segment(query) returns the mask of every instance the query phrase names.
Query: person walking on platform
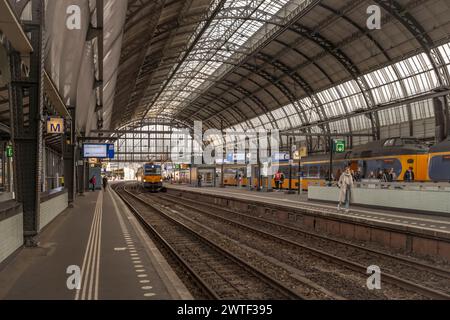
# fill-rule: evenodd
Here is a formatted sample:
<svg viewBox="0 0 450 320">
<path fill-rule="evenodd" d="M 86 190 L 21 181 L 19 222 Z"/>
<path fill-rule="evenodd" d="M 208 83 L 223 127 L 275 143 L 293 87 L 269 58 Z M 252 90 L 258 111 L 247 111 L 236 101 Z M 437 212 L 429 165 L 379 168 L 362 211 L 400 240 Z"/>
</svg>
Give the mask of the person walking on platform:
<svg viewBox="0 0 450 320">
<path fill-rule="evenodd" d="M 92 185 L 92 191 L 95 192 L 96 184 L 96 178 L 94 174 L 89 181 L 90 185 Z"/>
<path fill-rule="evenodd" d="M 280 190 L 280 186 L 281 178 L 282 176 L 280 171 L 277 171 L 277 172 L 274 177 L 276 190 Z"/>
<path fill-rule="evenodd" d="M 390 177 L 389 173 L 387 169 L 385 169 L 382 175 L 382 182 L 390 182 Z"/>
<path fill-rule="evenodd" d="M 378 172 L 377 179 L 381 181 L 383 181 L 383 177 L 384 175 L 383 170 L 379 169 Z"/>
<path fill-rule="evenodd" d="M 355 173 L 354 171 L 354 178 L 355 182 L 361 182 L 362 178 L 362 175 L 361 170 L 359 167 Z"/>
<path fill-rule="evenodd" d="M 285 179 L 285 175 L 281 172 L 280 183 L 280 189 L 283 189 L 283 187 Z"/>
<path fill-rule="evenodd" d="M 103 185 L 103 189 L 105 192 L 108 185 L 108 178 L 105 176 L 104 176 L 102 181 Z"/>
<path fill-rule="evenodd" d="M 341 210 L 341 204 L 345 202 L 345 212 L 348 213 L 350 204 L 352 201 L 352 189 L 354 184 L 353 179 L 351 172 L 350 167 L 347 167 L 344 172 L 341 176 L 338 183 L 338 186 L 340 189 L 339 199 L 338 210 Z"/>
<path fill-rule="evenodd" d="M 397 180 L 397 176 L 394 170 L 394 168 L 391 168 L 389 174 L 389 182 L 395 182 Z"/>
<path fill-rule="evenodd" d="M 404 178 L 405 181 L 408 182 L 412 182 L 416 179 L 415 178 L 414 172 L 412 167 L 408 167 L 410 168 L 406 171 Z"/>
<path fill-rule="evenodd" d="M 241 188 L 242 188 L 242 179 L 243 181 L 242 175 L 243 174 L 239 173 L 238 180 L 238 187 Z"/>
<path fill-rule="evenodd" d="M 202 186 L 202 180 L 203 178 L 201 174 L 199 174 L 197 178 L 198 180 L 198 187 L 201 188 Z"/>
</svg>

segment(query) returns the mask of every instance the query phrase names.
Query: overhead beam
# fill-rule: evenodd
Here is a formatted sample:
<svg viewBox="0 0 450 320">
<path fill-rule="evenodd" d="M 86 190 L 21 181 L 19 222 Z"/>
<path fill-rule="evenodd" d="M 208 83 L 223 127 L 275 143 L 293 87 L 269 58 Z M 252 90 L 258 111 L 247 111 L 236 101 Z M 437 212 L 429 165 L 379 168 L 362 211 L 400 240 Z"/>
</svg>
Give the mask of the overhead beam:
<svg viewBox="0 0 450 320">
<path fill-rule="evenodd" d="M 96 134 L 115 134 L 117 135 L 130 134 L 176 134 L 181 132 L 173 131 L 160 131 L 156 130 L 144 131 L 137 129 L 135 130 L 92 130 L 91 133 Z"/>
<path fill-rule="evenodd" d="M 11 134 L 11 128 L 8 126 L 2 123 L 0 123 L 0 131 L 4 133 Z"/>
<path fill-rule="evenodd" d="M 308 133 L 297 132 L 295 133 L 289 132 L 284 132 L 280 134 L 283 136 L 287 136 L 291 137 L 295 136 L 316 137 L 338 137 L 342 136 L 355 137 L 373 137 L 373 135 L 368 133 L 367 134 L 363 133 Z"/>
<path fill-rule="evenodd" d="M 163 152 L 165 151 L 157 152 L 141 152 L 137 151 L 135 152 L 115 152 L 115 155 L 131 155 L 129 156 L 136 155 L 170 155 L 173 153 L 171 152 Z"/>
<path fill-rule="evenodd" d="M 50 77 L 46 71 L 44 71 L 44 91 L 45 95 L 49 98 L 52 104 L 60 115 L 67 118 L 67 119 L 71 119 L 71 115 L 63 101 L 63 100 L 58 91 L 56 87 Z"/>
<path fill-rule="evenodd" d="M 414 97 L 400 100 L 383 104 L 379 104 L 370 109 L 362 109 L 356 110 L 346 115 L 340 115 L 335 117 L 331 117 L 324 121 L 317 121 L 313 123 L 307 125 L 303 125 L 298 127 L 287 130 L 286 132 L 290 132 L 307 128 L 321 125 L 341 120 L 345 118 L 351 118 L 356 116 L 369 114 L 376 111 L 376 112 L 404 105 L 435 98 L 445 96 L 450 94 L 450 89 L 443 89 L 439 91 L 430 92 L 426 94 L 415 96 Z"/>
<path fill-rule="evenodd" d="M 219 0 L 218 4 L 214 10 L 210 15 L 205 23 L 199 32 L 186 50 L 174 69 L 169 76 L 164 84 L 160 89 L 156 96 L 152 100 L 152 102 L 148 105 L 146 110 L 142 118 L 145 119 L 153 106 L 164 91 L 179 69 L 184 62 L 192 51 L 197 43 L 201 38 L 208 28 L 214 19 L 219 13 L 222 8 L 225 4 L 227 0 Z"/>
<path fill-rule="evenodd" d="M 6 36 L 8 40 L 11 44 L 15 50 L 22 54 L 28 54 L 33 52 L 33 48 L 31 44 L 15 14 L 8 1 L 9 0 L 0 0 L 0 29 Z"/>
<path fill-rule="evenodd" d="M 78 137 L 77 139 L 80 141 L 87 141 L 91 140 L 96 141 L 101 141 L 114 140 L 114 141 L 119 139 L 116 137 Z"/>
<path fill-rule="evenodd" d="M 305 0 L 301 5 L 288 16 L 284 20 L 281 24 L 284 26 L 280 27 L 275 27 L 279 28 L 273 32 L 271 32 L 258 41 L 253 47 L 249 49 L 249 54 L 244 54 L 239 58 L 235 65 L 228 70 L 223 74 L 221 78 L 225 79 L 243 65 L 244 65 L 253 58 L 259 52 L 268 45 L 275 39 L 284 32 L 288 29 L 297 21 L 308 13 L 316 6 L 322 1 L 319 0 Z M 213 84 L 206 86 L 202 91 L 202 94 L 200 94 L 188 104 L 179 110 L 177 112 L 174 116 L 177 117 L 186 109 L 190 106 L 195 104 L 213 85 Z"/>
</svg>

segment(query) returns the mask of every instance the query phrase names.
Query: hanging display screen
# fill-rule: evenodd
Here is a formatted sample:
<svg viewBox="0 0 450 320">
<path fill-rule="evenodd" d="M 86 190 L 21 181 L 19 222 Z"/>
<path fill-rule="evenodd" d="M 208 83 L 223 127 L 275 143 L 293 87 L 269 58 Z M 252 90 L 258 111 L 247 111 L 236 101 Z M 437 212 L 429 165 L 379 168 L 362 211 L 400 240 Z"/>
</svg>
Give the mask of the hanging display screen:
<svg viewBox="0 0 450 320">
<path fill-rule="evenodd" d="M 112 144 L 84 144 L 83 147 L 83 157 L 86 158 L 92 158 L 109 159 L 113 159 L 115 155 L 114 145 Z"/>
</svg>

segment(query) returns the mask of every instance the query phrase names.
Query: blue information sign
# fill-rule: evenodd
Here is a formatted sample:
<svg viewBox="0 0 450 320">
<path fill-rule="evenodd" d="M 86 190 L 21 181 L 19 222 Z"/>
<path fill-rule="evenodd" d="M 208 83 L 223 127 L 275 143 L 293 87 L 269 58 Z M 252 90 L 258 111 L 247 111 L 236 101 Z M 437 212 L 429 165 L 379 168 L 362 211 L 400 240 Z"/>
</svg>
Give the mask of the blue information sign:
<svg viewBox="0 0 450 320">
<path fill-rule="evenodd" d="M 108 147 L 108 158 L 110 159 L 114 159 L 115 155 L 115 151 L 114 144 L 109 144 Z"/>
</svg>

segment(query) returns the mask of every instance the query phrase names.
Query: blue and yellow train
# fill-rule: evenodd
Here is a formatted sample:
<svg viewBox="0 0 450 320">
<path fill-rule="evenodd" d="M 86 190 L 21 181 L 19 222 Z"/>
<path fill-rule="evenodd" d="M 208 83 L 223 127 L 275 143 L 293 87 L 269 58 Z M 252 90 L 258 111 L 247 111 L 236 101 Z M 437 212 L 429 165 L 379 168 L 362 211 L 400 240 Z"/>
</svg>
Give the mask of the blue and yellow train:
<svg viewBox="0 0 450 320">
<path fill-rule="evenodd" d="M 372 173 L 376 176 L 381 171 L 393 169 L 397 177 L 397 181 L 403 181 L 405 173 L 411 166 L 415 175 L 415 181 L 422 182 L 450 182 L 450 138 L 430 148 L 417 139 L 408 137 L 402 138 L 397 137 L 371 142 L 357 147 L 342 154 L 338 154 L 334 157 L 333 166 L 333 176 L 337 178 L 348 164 L 354 171 L 361 169 L 362 178 L 368 178 Z M 310 183 L 325 184 L 329 174 L 329 154 L 314 155 L 303 158 L 301 163 L 302 183 L 302 189 L 307 190 Z M 230 186 L 238 186 L 238 176 L 242 176 L 241 186 L 247 186 L 251 183 L 255 188 L 258 184 L 258 178 L 248 179 L 247 166 L 234 164 L 224 166 L 224 184 Z M 279 171 L 286 176 L 281 188 L 289 188 L 289 162 L 279 164 Z M 298 164 L 294 163 L 292 167 L 293 187 L 297 189 L 300 182 L 298 173 L 299 169 Z M 267 178 L 260 182 L 263 187 L 267 186 Z M 252 174 L 258 176 L 258 170 Z M 272 186 L 276 184 L 273 180 Z"/>
<path fill-rule="evenodd" d="M 137 178 L 141 183 L 142 187 L 147 190 L 154 192 L 160 192 L 163 188 L 162 170 L 161 165 L 156 164 L 152 163 L 146 163 L 143 167 L 138 170 Z"/>
</svg>

